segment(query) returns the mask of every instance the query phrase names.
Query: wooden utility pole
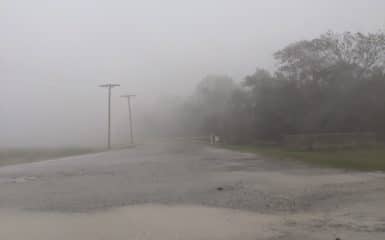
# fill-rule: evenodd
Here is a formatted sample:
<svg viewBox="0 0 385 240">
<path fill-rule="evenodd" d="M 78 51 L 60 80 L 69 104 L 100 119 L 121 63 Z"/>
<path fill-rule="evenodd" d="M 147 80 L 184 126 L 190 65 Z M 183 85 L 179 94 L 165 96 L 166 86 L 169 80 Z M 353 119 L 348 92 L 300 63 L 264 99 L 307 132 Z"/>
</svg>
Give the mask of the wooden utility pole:
<svg viewBox="0 0 385 240">
<path fill-rule="evenodd" d="M 110 149 L 111 149 L 111 90 L 112 88 L 120 86 L 119 84 L 104 84 L 99 86 L 102 87 L 108 88 L 108 125 L 107 148 Z"/>
<path fill-rule="evenodd" d="M 130 95 L 124 95 L 120 96 L 123 98 L 127 98 L 128 104 L 129 118 L 129 122 L 130 138 L 130 144 L 133 145 L 134 143 L 133 126 L 132 114 L 131 103 L 131 98 L 136 96 L 137 95 L 132 95 L 132 94 Z"/>
</svg>

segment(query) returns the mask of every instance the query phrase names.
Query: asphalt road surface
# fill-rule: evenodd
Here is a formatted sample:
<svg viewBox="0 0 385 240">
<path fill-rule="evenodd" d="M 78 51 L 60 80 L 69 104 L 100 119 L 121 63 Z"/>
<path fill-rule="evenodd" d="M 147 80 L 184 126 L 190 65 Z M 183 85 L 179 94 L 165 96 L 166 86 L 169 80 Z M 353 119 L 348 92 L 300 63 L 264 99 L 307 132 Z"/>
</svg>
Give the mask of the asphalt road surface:
<svg viewBox="0 0 385 240">
<path fill-rule="evenodd" d="M 193 144 L 179 143 L 144 144 L 135 148 L 4 167 L 0 168 L 0 239 L 54 239 L 80 239 L 84 240 L 107 239 L 309 239 L 385 239 L 385 175 L 381 173 L 367 173 L 315 168 L 292 162 L 267 159 L 260 156 Z"/>
</svg>

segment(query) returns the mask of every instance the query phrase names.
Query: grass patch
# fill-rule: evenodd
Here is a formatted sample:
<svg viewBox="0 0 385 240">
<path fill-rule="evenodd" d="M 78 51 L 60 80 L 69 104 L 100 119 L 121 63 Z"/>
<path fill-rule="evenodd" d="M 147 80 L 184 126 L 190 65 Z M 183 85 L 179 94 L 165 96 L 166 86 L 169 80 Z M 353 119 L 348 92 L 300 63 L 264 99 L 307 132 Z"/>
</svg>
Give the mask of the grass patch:
<svg viewBox="0 0 385 240">
<path fill-rule="evenodd" d="M 33 162 L 52 159 L 71 156 L 100 152 L 104 150 L 100 149 L 94 148 L 61 148 L 55 149 L 47 148 L 49 149 L 23 148 L 15 148 L 11 149 L 0 149 L 0 166 L 18 164 Z"/>
<path fill-rule="evenodd" d="M 385 171 L 385 146 L 382 145 L 374 147 L 362 149 L 325 150 L 315 151 L 305 151 L 291 150 L 280 147 L 272 146 L 224 146 L 224 148 L 245 152 L 257 153 L 263 155 L 277 159 L 281 159 L 298 160 L 302 162 L 319 166 L 366 171 Z"/>
</svg>

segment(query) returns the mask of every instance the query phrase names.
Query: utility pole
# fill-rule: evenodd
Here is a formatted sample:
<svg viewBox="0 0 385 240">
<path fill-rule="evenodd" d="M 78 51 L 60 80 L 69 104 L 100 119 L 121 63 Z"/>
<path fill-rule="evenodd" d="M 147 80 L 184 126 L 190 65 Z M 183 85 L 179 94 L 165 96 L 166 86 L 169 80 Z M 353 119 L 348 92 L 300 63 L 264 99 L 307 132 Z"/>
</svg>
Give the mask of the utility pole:
<svg viewBox="0 0 385 240">
<path fill-rule="evenodd" d="M 108 129 L 107 144 L 107 148 L 110 149 L 111 149 L 111 90 L 112 88 L 120 86 L 119 84 L 104 84 L 99 86 L 102 87 L 108 88 Z"/>
<path fill-rule="evenodd" d="M 135 97 L 137 95 L 123 95 L 120 97 L 124 98 L 127 98 L 128 103 L 129 119 L 130 138 L 130 142 L 132 146 L 134 144 L 133 129 L 132 111 L 131 108 L 131 97 Z"/>
</svg>

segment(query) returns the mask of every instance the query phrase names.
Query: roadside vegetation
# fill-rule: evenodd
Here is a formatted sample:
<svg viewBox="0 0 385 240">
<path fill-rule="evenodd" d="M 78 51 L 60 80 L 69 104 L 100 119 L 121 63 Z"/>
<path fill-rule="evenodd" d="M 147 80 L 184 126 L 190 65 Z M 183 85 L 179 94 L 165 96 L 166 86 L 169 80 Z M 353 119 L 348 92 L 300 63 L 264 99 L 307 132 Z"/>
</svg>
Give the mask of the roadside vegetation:
<svg viewBox="0 0 385 240">
<path fill-rule="evenodd" d="M 93 148 L 56 148 L 58 149 L 50 148 L 14 148 L 10 149 L 0 149 L 0 166 L 18 164 L 33 162 L 64 157 L 79 155 L 99 152 L 103 151 L 101 149 Z"/>
<path fill-rule="evenodd" d="M 286 135 L 307 134 L 349 133 L 366 132 L 374 133 L 381 140 L 385 140 L 385 33 L 341 33 L 327 32 L 314 39 L 297 41 L 274 53 L 277 67 L 274 71 L 259 68 L 253 73 L 245 76 L 242 80 L 238 82 L 224 75 L 210 75 L 205 78 L 197 85 L 195 93 L 181 107 L 182 129 L 191 131 L 197 136 L 214 134 L 220 136 L 226 143 L 235 144 L 248 144 L 259 141 L 270 141 L 281 142 Z"/>
<path fill-rule="evenodd" d="M 325 134 L 336 133 L 340 134 L 361 133 L 374 133 L 378 141 L 385 141 L 385 32 L 367 33 L 357 33 L 345 32 L 341 33 L 327 32 L 313 39 L 294 42 L 272 54 L 276 62 L 276 69 L 270 70 L 257 67 L 255 72 L 250 74 L 246 73 L 244 78 L 236 80 L 223 74 L 208 75 L 198 83 L 194 93 L 186 99 L 177 98 L 167 101 L 163 105 L 170 109 L 168 114 L 149 116 L 148 118 L 153 124 L 152 128 L 160 131 L 168 126 L 174 131 L 173 135 L 184 136 L 202 136 L 217 135 L 225 142 L 231 144 L 250 144 L 254 142 L 265 141 L 281 142 L 288 135 Z"/>
<path fill-rule="evenodd" d="M 242 145 L 223 145 L 222 147 L 233 150 L 244 152 L 254 153 L 279 160 L 297 160 L 305 163 L 323 167 L 329 167 L 365 171 L 385 171 L 385 145 L 379 145 L 371 147 L 356 149 L 323 150 L 311 151 L 304 151 L 288 149 L 283 147 L 275 146 L 264 146 Z"/>
<path fill-rule="evenodd" d="M 237 145 L 236 149 L 255 152 L 278 158 L 295 159 L 326 166 L 363 170 L 385 170 L 385 151 L 383 147 L 367 148 L 362 147 L 385 141 L 385 33 L 380 31 L 375 33 L 327 32 L 315 38 L 292 43 L 272 54 L 276 62 L 276 69 L 266 69 L 257 67 L 255 72 L 250 74 L 245 73 L 244 79 L 235 80 L 223 74 L 209 75 L 198 84 L 194 93 L 187 100 L 176 99 L 166 103 L 174 114 L 167 114 L 168 118 L 154 117 L 148 118 L 156 122 L 155 129 L 161 129 L 162 124 L 173 127 L 177 136 L 218 136 L 221 142 L 231 145 Z M 271 142 L 280 147 L 249 147 L 256 142 Z M 333 145 L 348 145 L 353 142 L 356 147 L 343 150 L 333 150 Z M 313 140 L 315 145 L 331 146 L 330 149 L 321 150 L 313 148 Z M 297 150 L 287 150 L 289 145 L 297 145 Z M 298 150 L 306 148 L 311 151 Z"/>
</svg>

